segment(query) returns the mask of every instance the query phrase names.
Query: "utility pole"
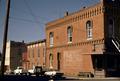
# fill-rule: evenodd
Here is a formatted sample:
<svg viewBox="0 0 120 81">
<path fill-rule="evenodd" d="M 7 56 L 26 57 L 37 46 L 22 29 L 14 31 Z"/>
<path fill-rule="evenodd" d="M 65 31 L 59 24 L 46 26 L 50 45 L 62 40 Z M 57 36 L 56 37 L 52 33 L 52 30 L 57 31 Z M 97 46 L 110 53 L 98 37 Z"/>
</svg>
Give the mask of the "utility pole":
<svg viewBox="0 0 120 81">
<path fill-rule="evenodd" d="M 2 60 L 1 65 L 0 74 L 3 78 L 4 76 L 5 65 L 5 61 L 6 47 L 7 38 L 8 28 L 9 20 L 10 6 L 10 0 L 6 0 L 7 5 L 6 6 L 6 14 L 4 28 L 4 32 L 3 43 L 2 56 Z"/>
</svg>

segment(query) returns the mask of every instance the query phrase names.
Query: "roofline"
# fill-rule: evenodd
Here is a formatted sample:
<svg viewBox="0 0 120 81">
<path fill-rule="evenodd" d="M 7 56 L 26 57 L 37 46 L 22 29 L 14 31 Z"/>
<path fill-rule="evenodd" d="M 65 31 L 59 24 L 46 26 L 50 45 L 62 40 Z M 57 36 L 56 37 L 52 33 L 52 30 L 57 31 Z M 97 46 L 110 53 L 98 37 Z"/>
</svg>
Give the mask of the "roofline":
<svg viewBox="0 0 120 81">
<path fill-rule="evenodd" d="M 33 45 L 34 44 L 46 42 L 46 39 L 42 39 L 44 40 L 39 40 L 27 43 L 25 44 L 28 45 Z"/>
<path fill-rule="evenodd" d="M 68 14 L 68 16 L 64 16 L 60 18 L 56 19 L 45 24 L 46 26 L 54 22 L 56 22 L 62 19 L 66 18 L 70 16 L 75 15 L 75 14 L 86 10 L 96 6 L 100 4 L 103 4 L 103 2 L 99 2 L 95 4 L 87 7 L 86 8 L 82 8 L 79 10 Z"/>
</svg>

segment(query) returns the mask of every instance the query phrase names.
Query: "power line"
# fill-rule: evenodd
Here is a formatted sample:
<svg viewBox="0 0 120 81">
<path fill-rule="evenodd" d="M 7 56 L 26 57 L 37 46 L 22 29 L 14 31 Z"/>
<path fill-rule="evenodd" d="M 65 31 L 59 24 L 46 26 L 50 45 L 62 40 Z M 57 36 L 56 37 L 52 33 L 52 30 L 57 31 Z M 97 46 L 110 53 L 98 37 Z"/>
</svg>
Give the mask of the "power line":
<svg viewBox="0 0 120 81">
<path fill-rule="evenodd" d="M 1 5 L 1 0 L 0 1 L 0 13 L 2 9 L 1 10 L 2 3 Z"/>
<path fill-rule="evenodd" d="M 27 1 L 28 0 L 23 0 L 25 4 L 31 15 L 34 19 L 35 21 L 39 23 L 38 20 L 32 10 Z"/>
<path fill-rule="evenodd" d="M 32 20 L 22 18 L 14 17 L 10 17 L 11 20 L 15 20 L 20 21 L 31 23 L 35 23 L 39 24 L 40 23 Z M 42 23 L 40 24 L 44 24 L 46 23 Z"/>
<path fill-rule="evenodd" d="M 26 22 L 38 23 L 36 24 L 40 23 L 40 20 L 38 18 L 42 19 L 43 20 L 48 20 L 48 19 L 42 16 L 36 16 L 29 5 L 26 1 L 27 0 L 23 0 L 24 2 L 24 7 L 26 8 L 22 9 L 22 11 L 19 10 L 22 8 L 19 9 L 13 5 L 12 4 L 10 9 L 16 11 L 14 12 L 18 12 L 22 14 L 25 13 L 23 14 L 27 15 L 31 16 L 32 16 L 33 19 L 26 19 L 29 17 L 26 16 L 26 18 L 24 17 L 25 18 L 21 17 L 23 18 L 20 17 L 21 15 L 19 17 L 19 18 L 14 15 L 11 17 L 13 21 L 14 20 L 21 20 L 22 22 L 22 20 Z M 25 9 L 27 9 L 27 12 L 26 11 Z M 29 10 L 29 13 L 26 13 L 28 12 Z M 17 5 L 17 4 L 16 3 L 16 5 Z M 32 17 L 30 17 L 30 18 L 31 18 Z M 45 23 L 44 22 L 44 24 L 45 24 Z"/>
<path fill-rule="evenodd" d="M 0 1 L 1 3 L 1 0 Z"/>
</svg>

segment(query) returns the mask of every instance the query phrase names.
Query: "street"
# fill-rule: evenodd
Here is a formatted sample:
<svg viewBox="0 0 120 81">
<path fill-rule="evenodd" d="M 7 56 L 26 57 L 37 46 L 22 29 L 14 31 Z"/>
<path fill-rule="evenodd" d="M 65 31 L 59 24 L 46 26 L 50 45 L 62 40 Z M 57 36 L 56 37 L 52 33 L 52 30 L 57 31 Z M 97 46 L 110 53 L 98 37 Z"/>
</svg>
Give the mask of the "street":
<svg viewBox="0 0 120 81">
<path fill-rule="evenodd" d="M 42 76 L 37 76 L 39 77 L 33 76 L 26 76 L 22 75 L 24 76 L 14 75 L 9 75 L 5 76 L 3 77 L 5 78 L 1 77 L 0 76 L 0 81 L 120 81 L 120 79 L 118 78 L 113 78 L 99 79 L 92 79 L 94 78 L 90 79 L 85 78 L 87 79 L 81 79 L 67 78 L 65 77 L 61 78 L 57 78 L 59 77 L 52 79 L 48 78 L 50 77 Z"/>
</svg>

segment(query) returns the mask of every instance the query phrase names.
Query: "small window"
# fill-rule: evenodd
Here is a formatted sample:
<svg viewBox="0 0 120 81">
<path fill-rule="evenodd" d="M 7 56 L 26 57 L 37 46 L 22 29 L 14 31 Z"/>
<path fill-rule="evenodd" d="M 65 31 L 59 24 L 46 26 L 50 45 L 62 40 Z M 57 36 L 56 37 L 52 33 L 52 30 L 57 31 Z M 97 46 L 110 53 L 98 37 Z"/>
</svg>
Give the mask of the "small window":
<svg viewBox="0 0 120 81">
<path fill-rule="evenodd" d="M 73 30 L 71 26 L 70 25 L 67 29 L 68 42 L 69 43 L 73 42 L 72 41 L 72 34 Z"/>
<path fill-rule="evenodd" d="M 50 46 L 53 46 L 54 38 L 53 40 L 54 35 L 53 32 L 50 32 L 49 36 L 50 40 Z"/>
<path fill-rule="evenodd" d="M 93 26 L 92 28 L 92 22 L 91 21 L 87 21 L 86 24 L 87 37 L 87 39 L 92 39 L 93 34 L 92 36 L 92 30 Z"/>
</svg>

